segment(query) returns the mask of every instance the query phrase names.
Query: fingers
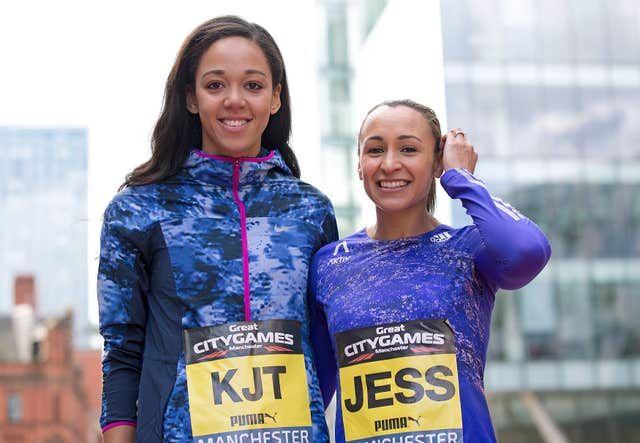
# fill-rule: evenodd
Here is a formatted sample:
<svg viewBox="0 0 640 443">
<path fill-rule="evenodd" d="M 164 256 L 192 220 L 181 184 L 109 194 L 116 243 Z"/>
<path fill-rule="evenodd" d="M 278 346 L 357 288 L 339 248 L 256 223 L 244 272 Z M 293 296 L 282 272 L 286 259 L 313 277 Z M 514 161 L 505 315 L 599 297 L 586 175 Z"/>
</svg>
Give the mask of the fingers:
<svg viewBox="0 0 640 443">
<path fill-rule="evenodd" d="M 473 146 L 468 140 L 467 136 L 461 128 L 454 128 L 444 134 L 442 140 L 443 148 L 442 165 L 445 170 L 455 168 L 464 168 L 473 174 L 478 159 L 478 155 Z"/>
</svg>

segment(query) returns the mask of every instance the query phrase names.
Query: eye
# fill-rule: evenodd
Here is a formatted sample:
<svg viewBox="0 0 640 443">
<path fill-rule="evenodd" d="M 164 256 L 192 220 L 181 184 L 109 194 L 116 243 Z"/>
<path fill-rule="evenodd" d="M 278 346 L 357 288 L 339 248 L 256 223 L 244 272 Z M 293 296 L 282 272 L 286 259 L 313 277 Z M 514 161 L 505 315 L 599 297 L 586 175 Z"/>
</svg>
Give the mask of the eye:
<svg viewBox="0 0 640 443">
<path fill-rule="evenodd" d="M 383 148 L 380 146 L 374 146 L 372 147 L 367 147 L 364 151 L 368 154 L 380 154 L 384 152 Z"/>
<path fill-rule="evenodd" d="M 220 89 L 224 86 L 222 82 L 215 80 L 217 81 L 212 81 L 207 84 L 206 87 L 208 89 L 215 90 Z"/>
<path fill-rule="evenodd" d="M 408 153 L 410 153 L 417 152 L 417 148 L 413 146 L 409 145 L 408 145 L 401 147 L 401 152 Z"/>
<path fill-rule="evenodd" d="M 260 83 L 252 81 L 247 83 L 246 83 L 245 87 L 250 90 L 255 91 L 257 91 L 263 89 L 263 87 Z"/>
</svg>

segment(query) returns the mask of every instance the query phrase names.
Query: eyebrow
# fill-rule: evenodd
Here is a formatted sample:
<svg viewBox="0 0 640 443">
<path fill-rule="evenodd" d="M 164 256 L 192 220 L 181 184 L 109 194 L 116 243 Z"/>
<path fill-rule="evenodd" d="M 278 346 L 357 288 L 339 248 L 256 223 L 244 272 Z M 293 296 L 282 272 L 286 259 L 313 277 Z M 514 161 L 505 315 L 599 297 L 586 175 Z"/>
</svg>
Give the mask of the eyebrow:
<svg viewBox="0 0 640 443">
<path fill-rule="evenodd" d="M 403 135 L 398 136 L 398 140 L 413 139 L 418 140 L 419 142 L 423 142 L 422 141 L 419 137 L 412 135 L 407 135 L 403 134 Z"/>
<path fill-rule="evenodd" d="M 379 141 L 383 141 L 383 137 L 375 135 L 374 136 L 370 136 L 365 139 L 364 142 L 365 143 L 366 143 L 371 140 Z"/>
<path fill-rule="evenodd" d="M 402 134 L 397 137 L 398 140 L 413 139 L 418 140 L 419 142 L 423 142 L 422 141 L 419 137 L 412 135 Z M 376 135 L 375 135 L 367 137 L 364 141 L 365 143 L 371 140 L 379 141 L 383 141 L 384 140 L 382 136 Z"/>
<path fill-rule="evenodd" d="M 206 72 L 202 74 L 203 78 L 208 75 L 212 74 L 217 75 L 224 75 L 226 71 L 218 69 L 214 69 Z M 266 77 L 266 74 L 262 71 L 255 69 L 248 69 L 243 72 L 248 75 L 255 74 L 257 74 Z"/>
</svg>

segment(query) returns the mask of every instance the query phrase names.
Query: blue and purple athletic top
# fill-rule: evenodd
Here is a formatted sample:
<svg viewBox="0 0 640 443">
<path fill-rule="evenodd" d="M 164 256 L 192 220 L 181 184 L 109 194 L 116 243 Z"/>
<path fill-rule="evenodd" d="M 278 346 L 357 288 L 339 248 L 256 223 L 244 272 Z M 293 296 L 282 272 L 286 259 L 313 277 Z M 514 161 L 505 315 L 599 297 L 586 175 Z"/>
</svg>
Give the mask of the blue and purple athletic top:
<svg viewBox="0 0 640 443">
<path fill-rule="evenodd" d="M 464 169 L 450 169 L 441 176 L 441 184 L 451 198 L 459 199 L 473 221 L 472 225 L 459 228 L 441 225 L 429 232 L 413 237 L 387 241 L 370 239 L 364 230 L 321 248 L 314 257 L 310 277 L 310 305 L 312 320 L 312 333 L 321 388 L 326 404 L 337 389 L 336 442 L 341 443 L 354 439 L 346 439 L 342 412 L 346 402 L 341 395 L 338 360 L 346 358 L 337 349 L 336 336 L 347 331 L 391 324 L 398 330 L 403 322 L 431 319 L 444 319 L 454 332 L 459 383 L 459 399 L 462 417 L 462 431 L 441 437 L 425 434 L 405 435 L 399 442 L 428 443 L 432 441 L 456 441 L 461 434 L 465 442 L 491 442 L 496 440 L 484 394 L 483 379 L 491 316 L 496 291 L 501 288 L 511 290 L 524 286 L 542 270 L 550 257 L 551 251 L 547 238 L 535 224 L 507 203 L 491 195 L 483 182 Z M 369 401 L 379 405 L 396 401 L 388 389 L 393 383 L 392 378 L 368 378 Z M 401 418 L 377 422 L 375 427 L 392 426 L 409 428 L 411 420 L 403 422 Z M 395 379 L 406 387 L 415 387 L 407 371 Z M 397 334 L 398 350 L 402 340 L 414 337 Z M 434 396 L 443 393 L 442 386 L 431 391 Z M 396 339 L 394 334 L 387 334 L 385 340 Z M 403 390 L 405 399 L 414 391 Z M 365 440 L 385 443 L 384 439 Z M 319 357 L 332 354 L 334 359 Z M 372 358 L 369 353 L 358 358 Z M 430 351 L 423 345 L 423 353 Z"/>
<path fill-rule="evenodd" d="M 103 389 L 101 424 L 104 429 L 120 425 L 137 425 L 136 436 L 139 442 L 192 442 L 183 348 L 183 330 L 240 321 L 283 319 L 300 321 L 312 422 L 312 441 L 328 441 L 324 412 L 311 352 L 306 299 L 308 270 L 313 253 L 323 245 L 338 238 L 332 205 L 317 189 L 294 177 L 278 152 L 263 150 L 258 158 L 234 159 L 207 155 L 193 150 L 178 174 L 153 185 L 129 187 L 117 194 L 106 209 L 102 231 L 98 287 L 101 334 L 104 338 Z"/>
</svg>

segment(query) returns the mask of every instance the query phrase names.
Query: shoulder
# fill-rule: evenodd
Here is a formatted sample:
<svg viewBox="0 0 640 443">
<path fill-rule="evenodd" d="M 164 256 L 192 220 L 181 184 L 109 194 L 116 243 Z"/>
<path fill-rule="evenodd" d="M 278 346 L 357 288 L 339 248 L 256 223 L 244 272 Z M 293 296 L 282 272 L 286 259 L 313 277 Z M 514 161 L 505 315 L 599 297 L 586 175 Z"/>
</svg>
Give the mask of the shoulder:
<svg viewBox="0 0 640 443">
<path fill-rule="evenodd" d="M 333 206 L 329 198 L 322 192 L 314 186 L 291 175 L 275 176 L 260 186 L 260 192 L 256 195 L 257 201 L 246 202 L 250 205 L 255 203 L 260 204 L 268 203 L 272 212 L 285 213 L 289 216 L 303 220 L 322 228 L 328 221 L 335 219 Z"/>
<path fill-rule="evenodd" d="M 476 226 L 471 224 L 456 228 L 444 225 L 442 230 L 427 239 L 430 243 L 434 243 L 446 248 L 449 249 L 467 253 L 475 256 L 483 246 L 483 242 L 480 232 Z"/>
<path fill-rule="evenodd" d="M 304 199 L 322 206 L 331 206 L 330 200 L 324 193 L 314 186 L 292 175 L 278 175 L 270 180 L 269 184 L 272 188 L 280 190 L 285 190 L 293 197 Z"/>
<path fill-rule="evenodd" d="M 363 229 L 351 235 L 329 243 L 320 248 L 316 253 L 314 257 L 314 266 L 318 266 L 323 263 L 334 261 L 346 260 L 346 257 L 350 257 L 354 251 L 361 250 L 363 246 L 367 243 L 367 236 L 365 230 Z"/>
<path fill-rule="evenodd" d="M 308 198 L 316 200 L 321 204 L 327 206 L 331 206 L 331 202 L 329 198 L 321 191 L 314 186 L 308 183 L 301 180 L 297 179 L 301 190 Z"/>
<path fill-rule="evenodd" d="M 134 230 L 142 229 L 154 221 L 154 214 L 157 214 L 162 196 L 162 184 L 150 184 L 152 185 L 134 186 L 128 187 L 118 192 L 112 199 L 107 206 L 104 213 L 104 223 L 116 226 L 119 225 Z"/>
</svg>

